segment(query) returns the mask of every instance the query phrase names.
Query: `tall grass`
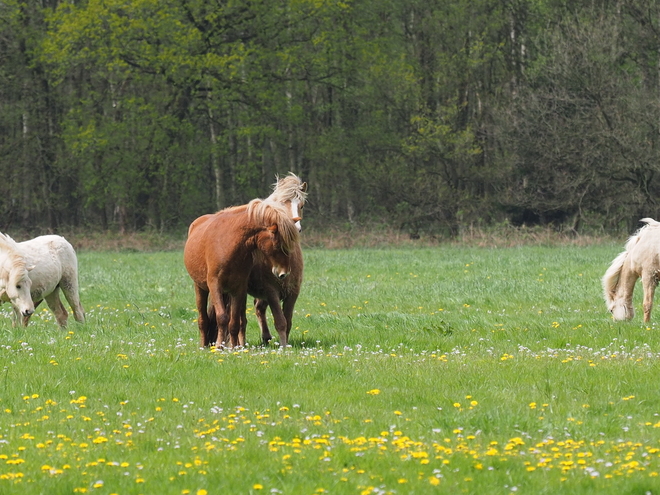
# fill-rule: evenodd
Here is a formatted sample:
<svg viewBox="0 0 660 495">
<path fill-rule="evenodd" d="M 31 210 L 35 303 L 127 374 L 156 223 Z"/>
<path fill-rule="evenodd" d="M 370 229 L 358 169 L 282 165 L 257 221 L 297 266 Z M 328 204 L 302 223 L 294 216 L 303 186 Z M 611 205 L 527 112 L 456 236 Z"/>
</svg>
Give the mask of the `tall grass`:
<svg viewBox="0 0 660 495">
<path fill-rule="evenodd" d="M 12 329 L 5 305 L 0 325 L 0 493 L 43 494 L 388 493 L 654 493 L 660 489 L 660 395 L 658 391 L 660 344 L 657 324 L 643 324 L 639 315 L 631 322 L 613 323 L 601 298 L 600 277 L 621 247 L 613 244 L 582 247 L 461 248 L 305 250 L 305 280 L 295 316 L 290 349 L 258 345 L 259 330 L 250 314 L 247 349 L 217 352 L 198 348 L 193 291 L 179 253 L 80 253 L 80 279 L 88 323 L 59 330 L 51 314 L 40 307 L 29 328 Z M 638 288 L 634 304 L 640 309 L 642 288 Z"/>
</svg>

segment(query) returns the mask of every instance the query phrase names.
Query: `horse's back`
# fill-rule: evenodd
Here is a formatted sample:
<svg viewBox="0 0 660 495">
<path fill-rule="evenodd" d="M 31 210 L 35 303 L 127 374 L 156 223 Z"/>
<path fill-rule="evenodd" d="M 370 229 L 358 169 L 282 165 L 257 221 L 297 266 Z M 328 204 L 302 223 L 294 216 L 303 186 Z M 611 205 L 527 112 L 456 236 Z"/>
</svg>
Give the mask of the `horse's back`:
<svg viewBox="0 0 660 495">
<path fill-rule="evenodd" d="M 32 267 L 29 273 L 32 284 L 32 291 L 33 299 L 38 300 L 54 291 L 58 285 L 63 285 L 69 288 L 77 290 L 78 284 L 78 266 L 76 253 L 72 245 L 63 237 L 56 235 L 41 236 L 19 243 L 20 248 L 24 255 L 28 265 Z"/>
<path fill-rule="evenodd" d="M 47 263 L 49 258 L 54 261 L 58 261 L 62 263 L 66 266 L 77 265 L 77 257 L 73 247 L 64 237 L 57 235 L 44 235 L 19 243 L 21 251 L 28 257 L 37 257 L 39 262 Z"/>
<path fill-rule="evenodd" d="M 629 240 L 626 245 L 626 249 L 630 265 L 633 270 L 641 275 L 642 271 L 655 271 L 660 269 L 660 223 L 650 218 L 640 220 L 648 224 L 643 227 L 633 236 Z"/>
<path fill-rule="evenodd" d="M 188 237 L 184 246 L 184 264 L 190 276 L 198 285 L 206 282 L 209 265 L 214 269 L 218 259 L 224 258 L 234 236 L 235 227 L 234 218 L 238 212 L 234 210 L 224 210 L 217 213 L 204 215 L 193 221 L 189 228 Z"/>
</svg>

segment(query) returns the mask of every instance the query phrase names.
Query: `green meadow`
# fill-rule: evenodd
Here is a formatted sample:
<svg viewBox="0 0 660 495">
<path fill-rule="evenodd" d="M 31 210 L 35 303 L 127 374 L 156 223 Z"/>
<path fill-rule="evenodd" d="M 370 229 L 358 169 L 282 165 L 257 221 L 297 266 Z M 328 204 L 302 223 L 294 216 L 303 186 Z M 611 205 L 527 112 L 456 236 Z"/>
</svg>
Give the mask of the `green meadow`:
<svg viewBox="0 0 660 495">
<path fill-rule="evenodd" d="M 449 246 L 413 249 L 305 250 L 305 282 L 296 309 L 290 349 L 260 345 L 257 324 L 250 310 L 246 349 L 215 351 L 199 348 L 193 288 L 182 264 L 182 252 L 79 252 L 81 292 L 88 322 L 58 329 L 50 312 L 40 306 L 28 329 L 11 327 L 8 304 L 0 313 L 0 492 L 4 494 L 396 494 L 430 493 L 627 494 L 660 493 L 660 324 L 660 307 L 647 325 L 641 319 L 641 284 L 635 291 L 636 316 L 631 322 L 612 322 L 603 302 L 600 278 L 624 243 L 589 246 L 488 248 Z"/>
</svg>

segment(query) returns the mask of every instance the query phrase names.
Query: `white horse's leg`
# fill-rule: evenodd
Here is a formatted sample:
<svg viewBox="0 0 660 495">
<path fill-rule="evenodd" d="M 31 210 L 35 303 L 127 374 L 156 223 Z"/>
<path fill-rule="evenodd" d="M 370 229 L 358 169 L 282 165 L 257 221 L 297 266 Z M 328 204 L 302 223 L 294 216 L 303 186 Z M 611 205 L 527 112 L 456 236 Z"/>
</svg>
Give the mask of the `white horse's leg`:
<svg viewBox="0 0 660 495">
<path fill-rule="evenodd" d="M 29 323 L 30 317 L 31 319 L 32 314 L 25 316 L 22 317 L 22 323 L 24 327 L 27 327 Z M 35 314 L 37 308 L 42 301 L 40 300 L 34 302 Z"/>
<path fill-rule="evenodd" d="M 22 316 L 18 310 L 12 304 L 12 314 L 11 312 L 12 327 L 16 328 L 19 324 L 19 322 L 22 322 Z"/>
<path fill-rule="evenodd" d="M 644 293 L 643 303 L 644 317 L 644 322 L 650 321 L 650 317 L 652 309 L 655 289 L 657 285 L 658 281 L 654 273 L 649 273 L 645 272 L 642 276 L 642 281 Z"/>
<path fill-rule="evenodd" d="M 80 301 L 77 280 L 65 280 L 63 279 L 60 284 L 64 296 L 73 310 L 74 318 L 78 323 L 84 323 L 85 319 L 84 310 Z"/>
<path fill-rule="evenodd" d="M 614 306 L 612 309 L 612 313 L 615 320 L 631 320 L 634 316 L 634 308 L 632 303 L 635 284 L 639 276 L 638 274 L 625 265 L 624 266 L 620 274 L 620 278 L 618 283 Z"/>
<path fill-rule="evenodd" d="M 65 328 L 67 325 L 68 316 L 68 312 L 63 305 L 59 296 L 60 287 L 57 287 L 52 293 L 45 297 L 47 304 L 55 316 L 57 322 L 60 327 Z"/>
</svg>

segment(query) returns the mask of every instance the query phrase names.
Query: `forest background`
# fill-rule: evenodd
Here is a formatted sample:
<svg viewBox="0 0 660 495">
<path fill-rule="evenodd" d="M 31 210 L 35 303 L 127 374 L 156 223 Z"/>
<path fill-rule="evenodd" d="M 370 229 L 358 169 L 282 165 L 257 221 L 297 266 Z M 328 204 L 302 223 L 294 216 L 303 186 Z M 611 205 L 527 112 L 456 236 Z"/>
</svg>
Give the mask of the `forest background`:
<svg viewBox="0 0 660 495">
<path fill-rule="evenodd" d="M 660 2 L 639 0 L 0 0 L 0 230 L 32 232 L 72 230 L 128 233 L 148 230 L 185 235 L 188 223 L 201 214 L 268 195 L 276 174 L 296 173 L 310 184 L 305 225 L 312 228 L 382 225 L 408 236 L 456 237 L 466 230 L 539 225 L 570 232 L 600 234 L 631 232 L 640 217 L 660 217 Z"/>
</svg>

